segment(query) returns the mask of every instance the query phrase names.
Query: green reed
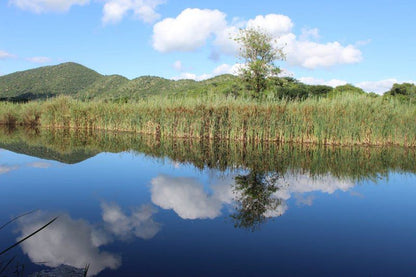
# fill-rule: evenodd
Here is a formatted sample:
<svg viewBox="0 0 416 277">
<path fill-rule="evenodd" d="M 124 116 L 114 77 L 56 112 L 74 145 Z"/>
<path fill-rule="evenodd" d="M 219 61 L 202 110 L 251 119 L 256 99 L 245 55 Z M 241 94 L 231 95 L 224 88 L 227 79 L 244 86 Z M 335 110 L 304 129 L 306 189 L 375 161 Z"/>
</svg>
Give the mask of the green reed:
<svg viewBox="0 0 416 277">
<path fill-rule="evenodd" d="M 43 128 L 56 128 L 125 131 L 154 135 L 165 138 L 169 137 L 224 140 L 254 142 L 258 141 L 307 143 L 333 145 L 389 145 L 416 146 L 416 106 L 385 98 L 372 98 L 365 95 L 342 95 L 331 98 L 309 99 L 302 101 L 270 100 L 256 100 L 210 95 L 198 98 L 184 97 L 177 98 L 169 97 L 151 97 L 132 103 L 83 102 L 66 97 L 61 97 L 43 102 L 33 102 L 25 104 L 0 103 L 0 124 L 11 125 L 39 126 Z"/>
</svg>

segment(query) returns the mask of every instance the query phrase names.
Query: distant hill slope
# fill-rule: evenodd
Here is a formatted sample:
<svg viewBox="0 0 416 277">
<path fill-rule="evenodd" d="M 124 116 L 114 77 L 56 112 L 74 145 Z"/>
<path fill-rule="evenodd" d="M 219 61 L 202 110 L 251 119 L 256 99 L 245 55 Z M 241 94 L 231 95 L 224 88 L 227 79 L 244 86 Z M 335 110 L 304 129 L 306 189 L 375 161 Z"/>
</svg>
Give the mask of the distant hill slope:
<svg viewBox="0 0 416 277">
<path fill-rule="evenodd" d="M 232 89 L 232 82 L 237 77 L 230 75 L 226 75 L 218 76 L 208 80 L 198 82 L 193 80 L 180 80 L 176 81 L 152 76 L 144 76 L 131 80 L 119 75 L 104 76 L 84 66 L 74 63 L 64 63 L 54 66 L 48 66 L 14 73 L 0 77 L 0 99 L 19 101 L 38 99 L 43 99 L 60 95 L 70 95 L 76 98 L 85 100 L 90 99 L 105 99 L 109 100 L 132 99 L 137 99 L 153 95 L 164 95 L 168 94 L 177 95 L 185 94 L 190 95 L 195 95 L 207 92 L 214 88 L 218 91 Z"/>
<path fill-rule="evenodd" d="M 69 95 L 73 95 L 91 85 L 102 77 L 100 74 L 84 66 L 74 63 L 65 63 L 54 66 L 48 66 L 14 73 L 0 77 L 0 98 L 20 98 L 33 99 L 44 98 L 62 94 Z"/>
</svg>

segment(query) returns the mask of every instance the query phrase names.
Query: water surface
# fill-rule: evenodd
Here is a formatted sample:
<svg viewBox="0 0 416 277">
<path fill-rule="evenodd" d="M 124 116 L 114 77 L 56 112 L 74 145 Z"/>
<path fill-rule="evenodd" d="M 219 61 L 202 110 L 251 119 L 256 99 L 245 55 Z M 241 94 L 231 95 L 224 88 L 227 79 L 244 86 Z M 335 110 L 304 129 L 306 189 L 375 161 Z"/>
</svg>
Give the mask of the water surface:
<svg viewBox="0 0 416 277">
<path fill-rule="evenodd" d="M 0 185 L 2 193 L 0 222 L 5 223 L 14 217 L 29 211 L 34 211 L 0 230 L 0 245 L 2 250 L 58 216 L 57 221 L 4 255 L 0 256 L 1 268 L 14 256 L 16 257 L 4 272 L 12 277 L 16 268 L 25 275 L 65 265 L 78 268 L 89 266 L 89 275 L 102 276 L 414 276 L 414 264 L 416 257 L 415 185 L 416 157 L 414 150 L 399 148 L 346 148 L 265 144 L 170 140 L 159 141 L 154 138 L 128 134 L 54 131 L 2 130 L 0 134 Z"/>
</svg>

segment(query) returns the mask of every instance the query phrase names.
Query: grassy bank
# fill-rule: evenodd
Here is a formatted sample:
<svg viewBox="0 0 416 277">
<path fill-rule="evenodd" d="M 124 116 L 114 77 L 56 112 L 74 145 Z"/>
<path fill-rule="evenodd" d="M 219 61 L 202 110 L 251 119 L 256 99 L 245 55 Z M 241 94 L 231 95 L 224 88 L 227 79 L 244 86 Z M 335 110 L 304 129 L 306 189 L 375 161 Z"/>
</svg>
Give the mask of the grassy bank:
<svg viewBox="0 0 416 277">
<path fill-rule="evenodd" d="M 154 135 L 158 138 L 177 137 L 187 138 L 250 141 L 268 141 L 325 144 L 334 145 L 387 145 L 416 146 L 416 105 L 402 103 L 392 98 L 374 98 L 363 95 L 342 95 L 331 98 L 309 99 L 301 101 L 269 100 L 257 101 L 240 98 L 236 99 L 219 96 L 213 96 L 197 98 L 167 98 L 161 97 L 149 98 L 133 103 L 83 102 L 66 97 L 62 97 L 42 102 L 32 102 L 24 104 L 0 103 L 0 124 L 11 125 L 39 126 L 43 128 L 60 128 L 125 131 Z"/>
</svg>

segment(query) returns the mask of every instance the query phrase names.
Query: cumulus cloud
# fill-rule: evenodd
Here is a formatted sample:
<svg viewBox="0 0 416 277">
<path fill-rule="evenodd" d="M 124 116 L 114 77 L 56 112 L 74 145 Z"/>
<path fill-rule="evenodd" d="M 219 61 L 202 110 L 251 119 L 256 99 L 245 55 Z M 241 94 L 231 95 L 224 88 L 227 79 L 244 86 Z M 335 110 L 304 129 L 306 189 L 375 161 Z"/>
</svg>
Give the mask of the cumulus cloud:
<svg viewBox="0 0 416 277">
<path fill-rule="evenodd" d="M 331 42 L 323 44 L 321 43 L 311 41 L 297 40 L 293 34 L 285 36 L 284 40 L 286 44 L 283 51 L 286 53 L 286 59 L 289 64 L 299 66 L 310 69 L 313 69 L 321 67 L 329 67 L 341 64 L 351 64 L 360 62 L 362 59 L 362 55 L 359 49 L 352 45 L 343 46 L 338 42 Z"/>
<path fill-rule="evenodd" d="M 91 0 L 9 0 L 9 4 L 13 5 L 23 10 L 26 10 L 31 12 L 41 14 L 39 13 L 54 12 L 65 12 L 69 10 L 73 5 L 78 5 L 82 6 L 88 4 Z"/>
<path fill-rule="evenodd" d="M 107 268 L 116 269 L 121 265 L 121 257 L 104 251 L 100 251 L 99 246 L 108 242 L 104 234 L 98 231 L 91 225 L 83 220 L 74 220 L 68 214 L 63 214 L 52 224 L 28 240 L 24 241 L 21 245 L 23 251 L 30 259 L 34 263 L 41 263 L 49 267 L 57 267 L 61 265 L 67 265 L 79 268 L 84 268 L 86 264 L 90 264 L 89 270 L 89 274 L 95 275 Z M 18 226 L 21 236 L 17 239 L 19 240 L 28 235 L 48 222 L 54 215 L 42 212 L 36 213 L 19 219 Z"/>
<path fill-rule="evenodd" d="M 109 203 L 103 202 L 101 204 L 102 212 L 102 216 L 103 220 L 106 224 L 107 229 L 114 235 L 122 239 L 127 239 L 132 236 L 144 239 L 150 239 L 154 237 L 160 230 L 160 224 L 154 221 L 152 217 L 156 210 L 152 206 L 148 205 L 144 205 L 137 209 L 133 210 L 130 216 L 124 214 L 119 206 L 113 203 Z"/>
<path fill-rule="evenodd" d="M 28 61 L 34 63 L 49 63 L 53 60 L 51 58 L 47 57 L 39 56 L 35 56 L 37 57 L 33 57 L 27 58 Z"/>
<path fill-rule="evenodd" d="M 276 40 L 275 47 L 282 48 L 286 55 L 286 60 L 290 65 L 299 66 L 310 69 L 322 67 L 329 67 L 341 64 L 351 64 L 360 62 L 362 59 L 362 54 L 356 45 L 343 45 L 337 41 L 324 43 L 315 42 L 319 37 L 319 30 L 315 28 L 304 28 L 299 38 L 292 31 L 294 24 L 288 16 L 277 14 L 259 15 L 254 18 L 247 21 L 235 21 L 227 23 L 226 18 L 226 14 L 216 10 L 186 9 L 175 18 L 167 18 L 156 24 L 153 31 L 153 46 L 157 51 L 164 52 L 180 51 L 185 52 L 193 51 L 207 44 L 210 38 L 213 38 L 211 58 L 218 59 L 220 54 L 235 55 L 239 52 L 239 47 L 234 39 L 238 33 L 240 28 L 258 28 L 266 31 Z"/>
<path fill-rule="evenodd" d="M 156 50 L 161 52 L 184 51 L 184 52 L 193 51 L 202 46 L 205 45 L 208 38 L 218 32 L 226 28 L 227 24 L 225 19 L 226 15 L 218 10 L 200 9 L 185 9 L 175 18 L 167 18 L 155 24 L 153 28 L 153 46 Z"/>
<path fill-rule="evenodd" d="M 163 176 L 159 176 L 151 180 L 151 198 L 153 203 L 164 209 L 173 209 L 182 219 L 198 219 L 215 218 L 221 214 L 222 203 L 218 198 L 207 194 L 204 190 L 203 185 L 193 178 L 177 177 Z"/>
<path fill-rule="evenodd" d="M 265 16 L 260 15 L 252 19 L 247 22 L 247 28 L 259 28 L 265 31 L 269 34 L 276 38 L 290 33 L 294 25 L 290 18 L 288 16 L 277 14 L 269 14 Z"/>
<path fill-rule="evenodd" d="M 121 21 L 126 15 L 132 12 L 134 16 L 147 23 L 152 23 L 159 19 L 161 15 L 156 12 L 156 8 L 165 1 L 159 0 L 108 0 L 105 4 L 103 8 L 103 15 L 102 20 L 104 24 L 111 23 L 117 23 Z"/>
</svg>

